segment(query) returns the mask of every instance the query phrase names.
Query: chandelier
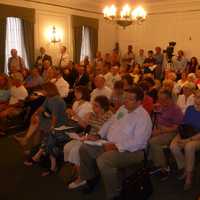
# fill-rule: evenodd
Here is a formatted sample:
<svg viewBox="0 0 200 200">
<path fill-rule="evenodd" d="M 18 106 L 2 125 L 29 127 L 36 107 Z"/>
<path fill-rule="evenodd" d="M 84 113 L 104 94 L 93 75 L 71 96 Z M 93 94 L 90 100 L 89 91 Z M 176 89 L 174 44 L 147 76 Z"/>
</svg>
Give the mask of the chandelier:
<svg viewBox="0 0 200 200">
<path fill-rule="evenodd" d="M 136 23 L 141 24 L 146 18 L 147 13 L 146 12 L 141 6 L 139 6 L 134 9 L 133 9 L 127 4 L 123 6 L 120 12 L 119 13 L 115 5 L 107 6 L 103 9 L 104 19 L 107 21 L 112 22 L 116 22 L 120 27 L 121 25 L 124 29 L 128 26 L 136 22 Z"/>
</svg>

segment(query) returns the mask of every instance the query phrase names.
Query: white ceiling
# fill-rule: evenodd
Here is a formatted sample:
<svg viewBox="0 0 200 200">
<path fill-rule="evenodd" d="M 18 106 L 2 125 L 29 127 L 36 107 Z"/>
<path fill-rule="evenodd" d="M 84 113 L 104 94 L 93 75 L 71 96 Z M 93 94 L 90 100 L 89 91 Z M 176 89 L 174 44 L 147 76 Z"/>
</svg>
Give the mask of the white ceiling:
<svg viewBox="0 0 200 200">
<path fill-rule="evenodd" d="M 94 11 L 101 12 L 104 6 L 107 5 L 111 5 L 112 3 L 120 5 L 127 3 L 128 3 L 131 5 L 143 5 L 148 10 L 152 10 L 156 9 L 157 11 L 157 5 L 159 8 L 162 7 L 164 8 L 167 7 L 171 8 L 172 7 L 170 6 L 178 8 L 179 6 L 177 5 L 186 4 L 189 6 L 193 4 L 194 3 L 200 3 L 200 0 L 55 0 L 39 0 L 42 2 L 54 4 L 71 7 L 84 9 Z"/>
</svg>

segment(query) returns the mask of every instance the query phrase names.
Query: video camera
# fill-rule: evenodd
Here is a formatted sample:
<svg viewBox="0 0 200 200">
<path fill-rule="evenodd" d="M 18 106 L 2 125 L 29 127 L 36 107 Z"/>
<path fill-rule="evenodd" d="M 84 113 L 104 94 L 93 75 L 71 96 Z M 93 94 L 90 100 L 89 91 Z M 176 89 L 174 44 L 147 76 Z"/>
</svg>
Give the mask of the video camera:
<svg viewBox="0 0 200 200">
<path fill-rule="evenodd" d="M 176 47 L 176 42 L 173 41 L 169 42 L 169 46 L 166 48 L 167 49 L 162 52 L 167 54 L 168 63 L 172 63 L 172 58 L 174 55 L 173 56 L 174 50 L 175 45 Z"/>
</svg>

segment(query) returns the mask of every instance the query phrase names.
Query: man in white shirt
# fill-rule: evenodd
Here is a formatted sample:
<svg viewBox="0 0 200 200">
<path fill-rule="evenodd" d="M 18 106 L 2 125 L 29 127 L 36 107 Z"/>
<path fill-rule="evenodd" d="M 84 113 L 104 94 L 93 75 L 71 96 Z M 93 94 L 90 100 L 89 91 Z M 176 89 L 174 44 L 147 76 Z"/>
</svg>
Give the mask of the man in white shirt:
<svg viewBox="0 0 200 200">
<path fill-rule="evenodd" d="M 55 84 L 61 97 L 64 98 L 68 96 L 69 90 L 69 85 L 67 81 L 65 81 L 61 74 L 60 70 L 58 69 L 54 71 L 54 77 L 52 80 L 51 78 L 51 82 Z"/>
<path fill-rule="evenodd" d="M 58 68 L 62 68 L 62 69 L 67 67 L 67 64 L 68 66 L 70 60 L 69 55 L 67 51 L 67 50 L 66 46 L 62 46 L 60 49 L 60 54 L 57 59 L 55 63 L 55 64 Z"/>
<path fill-rule="evenodd" d="M 110 72 L 108 72 L 108 73 L 104 75 L 105 81 L 106 86 L 112 89 L 114 85 L 115 82 L 121 80 L 121 76 L 119 74 L 119 66 L 112 66 Z"/>
<path fill-rule="evenodd" d="M 98 75 L 97 77 L 96 75 L 94 82 L 96 89 L 94 89 L 91 93 L 91 97 L 90 101 L 93 102 L 96 97 L 102 95 L 103 95 L 110 99 L 112 92 L 112 90 L 106 86 L 105 85 L 105 79 L 103 75 Z"/>
<path fill-rule="evenodd" d="M 97 176 L 96 167 L 98 167 L 103 180 L 105 186 L 107 199 L 116 199 L 120 194 L 121 188 L 121 184 L 118 175 L 118 169 L 127 167 L 131 165 L 140 163 L 144 158 L 143 151 L 146 147 L 149 139 L 151 135 L 152 123 L 149 115 L 146 111 L 142 106 L 142 102 L 144 97 L 143 91 L 139 87 L 134 87 L 127 91 L 125 101 L 125 108 L 127 109 L 128 113 L 125 112 L 123 116 L 119 117 L 113 116 L 108 122 L 103 125 L 99 132 L 99 138 L 103 138 L 107 140 L 107 143 L 103 144 L 103 146 L 95 146 L 84 144 L 81 147 L 79 152 L 80 154 L 80 170 L 81 180 L 87 180 L 88 188 L 93 186 L 90 184 L 94 184 L 95 177 Z"/>
</svg>

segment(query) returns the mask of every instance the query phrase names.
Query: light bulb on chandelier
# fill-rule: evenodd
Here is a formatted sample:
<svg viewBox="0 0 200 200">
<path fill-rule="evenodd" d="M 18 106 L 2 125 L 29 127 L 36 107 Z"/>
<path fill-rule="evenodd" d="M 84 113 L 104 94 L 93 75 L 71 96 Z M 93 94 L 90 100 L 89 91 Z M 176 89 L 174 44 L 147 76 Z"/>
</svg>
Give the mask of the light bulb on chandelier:
<svg viewBox="0 0 200 200">
<path fill-rule="evenodd" d="M 115 5 L 107 6 L 103 9 L 104 19 L 110 22 L 116 22 L 118 25 L 123 27 L 124 28 L 125 28 L 130 25 L 136 22 L 139 24 L 140 24 L 146 19 L 147 13 L 141 6 L 139 6 L 134 9 L 133 9 L 127 4 L 123 6 L 120 12 L 116 12 L 118 11 L 116 6 Z"/>
</svg>

